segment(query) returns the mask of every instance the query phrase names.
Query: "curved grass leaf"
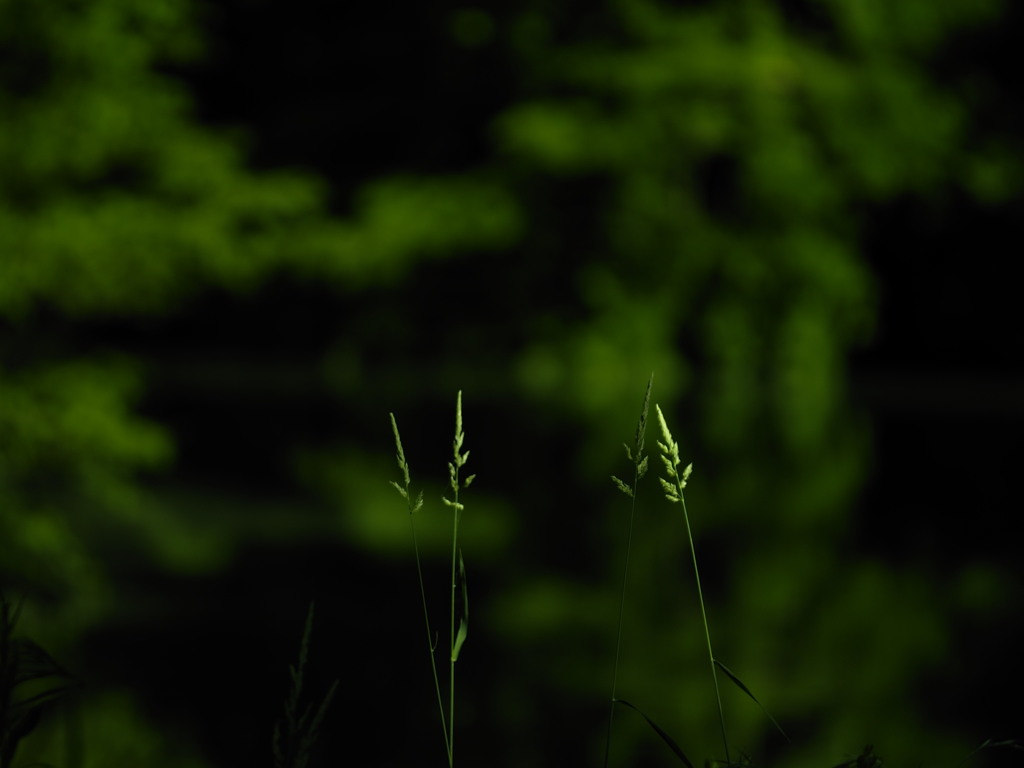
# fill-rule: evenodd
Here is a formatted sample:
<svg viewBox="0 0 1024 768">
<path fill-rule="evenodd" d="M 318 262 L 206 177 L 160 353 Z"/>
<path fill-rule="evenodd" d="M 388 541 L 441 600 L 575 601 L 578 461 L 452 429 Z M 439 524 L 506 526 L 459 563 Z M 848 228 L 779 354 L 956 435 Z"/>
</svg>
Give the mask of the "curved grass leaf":
<svg viewBox="0 0 1024 768">
<path fill-rule="evenodd" d="M 79 687 L 79 683 L 67 672 L 40 646 L 31 639 L 12 636 L 21 611 L 22 601 L 12 606 L 4 595 L 0 594 L 0 764 L 3 768 L 12 765 L 19 743 L 36 729 L 45 711 L 66 694 Z M 15 694 L 23 684 L 57 677 L 63 682 L 19 699 Z"/>
<path fill-rule="evenodd" d="M 706 768 L 748 768 L 752 766 L 752 762 L 748 756 L 743 753 L 738 761 L 722 761 L 710 759 L 705 761 Z"/>
<path fill-rule="evenodd" d="M 1011 739 L 995 742 L 990 737 L 965 757 L 957 766 L 961 766 L 967 763 L 970 759 L 983 750 L 995 747 L 1006 747 L 1020 751 L 1024 751 L 1024 743 Z"/>
<path fill-rule="evenodd" d="M 678 757 L 681 762 L 689 768 L 694 768 L 692 763 L 674 740 L 659 726 L 640 709 L 628 701 L 621 699 L 612 699 L 616 703 L 622 704 L 632 709 L 641 715 L 649 725 L 674 753 Z"/>
<path fill-rule="evenodd" d="M 469 613 L 468 600 L 468 591 L 465 566 L 461 550 L 460 549 L 459 556 L 458 581 L 461 586 L 461 613 L 459 626 L 453 647 L 452 654 L 452 661 L 456 661 L 468 634 Z"/>
<path fill-rule="evenodd" d="M 862 753 L 856 759 L 842 763 L 833 768 L 882 768 L 883 762 L 873 753 L 873 745 L 867 745 Z"/>
<path fill-rule="evenodd" d="M 714 661 L 715 665 L 723 671 L 728 676 L 731 681 L 745 693 L 760 707 L 762 711 L 769 719 L 775 727 L 786 740 L 790 741 L 788 736 L 782 728 L 774 718 L 752 693 L 749 689 L 732 671 L 716 658 Z"/>
<path fill-rule="evenodd" d="M 43 648 L 29 638 L 11 638 L 10 644 L 13 651 L 15 670 L 14 684 L 18 684 L 23 682 L 55 676 L 71 679 L 71 675 L 62 668 Z"/>
</svg>

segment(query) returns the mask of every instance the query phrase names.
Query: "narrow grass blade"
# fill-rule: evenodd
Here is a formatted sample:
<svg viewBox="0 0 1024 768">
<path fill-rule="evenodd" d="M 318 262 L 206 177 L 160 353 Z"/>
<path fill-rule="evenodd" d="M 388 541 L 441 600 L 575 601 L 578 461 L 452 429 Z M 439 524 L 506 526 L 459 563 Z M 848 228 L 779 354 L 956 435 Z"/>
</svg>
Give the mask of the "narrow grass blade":
<svg viewBox="0 0 1024 768">
<path fill-rule="evenodd" d="M 465 566 L 461 550 L 460 549 L 459 556 L 458 581 L 461 586 L 461 594 L 462 600 L 460 621 L 452 653 L 452 661 L 456 661 L 468 634 L 469 616 L 469 610 L 468 591 Z"/>
<path fill-rule="evenodd" d="M 648 416 L 650 397 L 653 384 L 654 373 L 652 372 L 646 389 L 640 417 L 637 426 L 635 436 L 635 460 L 639 462 L 644 449 L 646 426 Z"/>
<path fill-rule="evenodd" d="M 749 768 L 752 764 L 751 760 L 744 754 L 740 756 L 739 761 L 722 761 L 711 759 L 705 760 L 705 768 Z"/>
<path fill-rule="evenodd" d="M 10 641 L 13 651 L 16 668 L 14 679 L 14 684 L 50 677 L 59 677 L 71 680 L 71 675 L 62 668 L 46 651 L 33 641 L 27 638 L 14 638 Z"/>
<path fill-rule="evenodd" d="M 986 740 L 958 763 L 958 767 L 964 765 L 972 758 L 983 750 L 995 747 L 1006 747 L 1020 751 L 1024 751 L 1024 743 L 1011 739 L 995 742 L 991 738 Z"/>
<path fill-rule="evenodd" d="M 784 738 L 788 741 L 790 741 L 788 736 L 779 724 L 743 682 L 725 665 L 717 659 L 714 660 L 715 665 L 725 673 L 733 683 L 745 693 L 760 707 L 762 711 Z"/>
<path fill-rule="evenodd" d="M 883 762 L 873 753 L 873 745 L 867 745 L 861 754 L 856 759 L 842 763 L 833 768 L 882 768 Z"/>
<path fill-rule="evenodd" d="M 332 684 L 308 726 L 308 741 L 310 745 L 315 741 L 318 734 L 325 715 L 333 699 L 340 681 L 336 679 Z"/>
<path fill-rule="evenodd" d="M 626 700 L 619 699 L 612 700 L 617 703 L 622 704 L 632 709 L 641 715 L 649 725 L 660 737 L 679 759 L 685 765 L 689 768 L 694 768 L 694 766 L 674 740 L 659 726 L 640 709 Z"/>
<path fill-rule="evenodd" d="M 285 701 L 285 715 L 283 720 L 278 720 L 273 731 L 272 748 L 275 768 L 305 768 L 314 744 L 317 738 L 322 720 L 336 692 L 338 681 L 334 682 L 314 714 L 312 704 L 308 704 L 300 714 L 300 703 L 313 623 L 314 605 L 311 600 L 300 646 L 298 664 L 288 666 L 292 684 Z"/>
</svg>

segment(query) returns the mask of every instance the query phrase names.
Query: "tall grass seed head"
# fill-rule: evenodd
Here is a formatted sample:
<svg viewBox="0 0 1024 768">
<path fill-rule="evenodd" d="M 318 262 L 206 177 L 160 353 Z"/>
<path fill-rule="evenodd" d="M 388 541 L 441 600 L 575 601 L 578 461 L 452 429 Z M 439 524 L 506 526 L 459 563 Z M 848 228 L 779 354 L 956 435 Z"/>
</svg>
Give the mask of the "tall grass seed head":
<svg viewBox="0 0 1024 768">
<path fill-rule="evenodd" d="M 389 482 L 408 503 L 410 515 L 422 508 L 423 502 L 423 494 L 421 490 L 414 503 L 409 496 L 409 488 L 411 481 L 409 467 L 404 452 L 396 419 L 393 413 L 389 414 L 396 445 L 396 455 L 397 463 L 403 477 L 404 486 L 393 480 Z"/>
</svg>

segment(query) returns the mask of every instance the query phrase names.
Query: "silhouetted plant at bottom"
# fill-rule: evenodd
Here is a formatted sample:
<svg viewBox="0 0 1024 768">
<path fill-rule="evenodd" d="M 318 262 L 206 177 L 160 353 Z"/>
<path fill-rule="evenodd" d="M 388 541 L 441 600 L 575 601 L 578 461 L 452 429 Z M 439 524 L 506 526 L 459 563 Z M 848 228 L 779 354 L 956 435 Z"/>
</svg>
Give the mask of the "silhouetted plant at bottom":
<svg viewBox="0 0 1024 768">
<path fill-rule="evenodd" d="M 338 680 L 334 681 L 317 710 L 313 712 L 312 704 L 308 704 L 300 715 L 300 706 L 314 610 L 311 602 L 308 612 L 301 643 L 298 664 L 289 667 L 291 686 L 285 702 L 284 724 L 280 720 L 275 726 L 273 737 L 274 768 L 306 768 L 312 747 L 316 740 L 324 717 L 338 686 Z"/>
<path fill-rule="evenodd" d="M 73 677 L 51 658 L 47 652 L 31 639 L 13 636 L 21 608 L 21 601 L 14 607 L 7 601 L 6 596 L 0 595 L 0 768 L 11 768 L 20 743 L 37 728 L 44 712 L 78 686 Z M 63 681 L 55 685 L 41 682 L 52 679 Z"/>
</svg>

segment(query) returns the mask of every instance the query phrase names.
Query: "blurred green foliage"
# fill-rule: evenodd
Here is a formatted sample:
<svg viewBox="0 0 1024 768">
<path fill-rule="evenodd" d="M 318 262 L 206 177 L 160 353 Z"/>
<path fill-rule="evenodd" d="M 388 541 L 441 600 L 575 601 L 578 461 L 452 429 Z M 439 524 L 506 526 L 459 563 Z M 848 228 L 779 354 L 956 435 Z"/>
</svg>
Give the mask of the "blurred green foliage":
<svg viewBox="0 0 1024 768">
<path fill-rule="evenodd" d="M 367 180 L 345 218 L 327 214 L 327 183 L 301 172 L 250 170 L 242 141 L 199 123 L 184 85 L 163 69 L 202 56 L 201 26 L 184 0 L 56 0 L 44 4 L 0 0 L 0 530 L 2 578 L 53 599 L 35 627 L 64 639 L 48 648 L 69 651 L 78 629 L 103 621 L 117 596 L 105 560 L 112 548 L 139 549 L 169 572 L 224 568 L 236 531 L 198 529 L 144 482 L 174 466 L 174 426 L 143 420 L 134 405 L 150 383 L 146 364 L 74 336 L 78 322 L 132 323 L 186 311 L 190 299 L 215 289 L 251 298 L 283 275 L 328 287 L 357 314 L 348 331 L 316 364 L 341 403 L 357 403 L 365 416 L 334 451 L 289 447 L 299 477 L 344 509 L 331 535 L 382 557 L 402 557 L 406 523 L 389 494 L 386 411 L 422 410 L 465 388 L 467 429 L 483 466 L 464 532 L 468 561 L 492 579 L 509 574 L 485 609 L 492 638 L 516 670 L 482 705 L 500 714 L 507 764 L 548 764 L 545 749 L 564 738 L 556 723 L 537 723 L 534 700 L 558 713 L 603 702 L 615 594 L 602 569 L 617 560 L 625 518 L 608 483 L 648 374 L 695 470 L 690 504 L 708 554 L 715 647 L 779 718 L 805 724 L 786 765 L 821 765 L 874 740 L 880 752 L 927 764 L 963 744 L 955 734 L 937 734 L 900 707 L 916 672 L 943 660 L 941 608 L 920 574 L 834 557 L 866 469 L 870 436 L 844 391 L 849 350 L 870 340 L 877 312 L 877 289 L 860 247 L 864 211 L 905 195 L 927 197 L 957 185 L 988 202 L 1018 193 L 1019 163 L 996 141 L 977 141 L 966 101 L 932 75 L 930 63 L 957 30 L 999 19 L 996 1 L 812 2 L 799 14 L 756 0 L 679 7 L 650 0 L 607 0 L 592 24 L 567 25 L 568 5 L 453 13 L 450 34 L 468 51 L 499 45 L 520 74 L 520 94 L 491 124 L 494 152 L 480 166 L 431 175 L 400 173 Z M 623 694 L 677 724 L 690 754 L 714 753 L 714 707 L 695 682 L 701 656 L 679 522 L 644 491 L 622 674 Z M 90 709 L 92 739 L 149 766 L 193 764 L 165 754 L 136 722 L 125 700 L 108 697 Z M 737 743 L 755 751 L 771 730 L 757 711 L 733 702 L 728 713 Z M 644 749 L 647 733 L 623 724 L 617 757 Z M 444 536 L 423 529 L 425 552 L 443 552 Z M 441 486 L 409 453 L 435 499 Z M 604 740 L 592 734 L 586 748 L 593 757 Z M 983 589 L 985 573 L 962 588 Z"/>
</svg>

